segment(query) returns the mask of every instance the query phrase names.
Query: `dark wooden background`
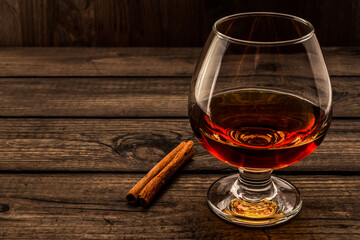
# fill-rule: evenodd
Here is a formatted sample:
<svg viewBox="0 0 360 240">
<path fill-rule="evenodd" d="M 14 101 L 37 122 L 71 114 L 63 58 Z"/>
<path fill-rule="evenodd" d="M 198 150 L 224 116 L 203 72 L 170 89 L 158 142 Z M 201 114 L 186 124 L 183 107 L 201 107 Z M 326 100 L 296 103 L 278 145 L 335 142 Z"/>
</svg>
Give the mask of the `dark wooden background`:
<svg viewBox="0 0 360 240">
<path fill-rule="evenodd" d="M 0 46 L 95 46 L 102 47 L 137 46 L 160 47 L 191 47 L 202 46 L 215 20 L 226 15 L 240 12 L 255 11 L 273 11 L 287 13 L 302 17 L 312 22 L 315 27 L 321 46 L 360 46 L 360 0 L 341 1 L 337 0 L 255 0 L 228 0 L 224 1 L 208 0 L 0 0 Z"/>
</svg>

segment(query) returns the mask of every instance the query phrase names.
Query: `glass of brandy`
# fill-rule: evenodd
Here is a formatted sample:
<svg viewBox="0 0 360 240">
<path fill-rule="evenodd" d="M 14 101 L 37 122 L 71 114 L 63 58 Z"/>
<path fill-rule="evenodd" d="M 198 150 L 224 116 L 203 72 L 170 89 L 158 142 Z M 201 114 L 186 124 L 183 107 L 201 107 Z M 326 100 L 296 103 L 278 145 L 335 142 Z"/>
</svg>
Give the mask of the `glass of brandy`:
<svg viewBox="0 0 360 240">
<path fill-rule="evenodd" d="M 302 201 L 298 189 L 286 180 L 272 175 L 272 170 L 286 167 L 295 163 L 312 153 L 323 140 L 330 125 L 332 110 L 332 94 L 329 76 L 312 24 L 301 18 L 289 15 L 276 13 L 255 13 L 234 14 L 216 21 L 204 47 L 193 76 L 189 101 L 189 117 L 194 134 L 205 149 L 219 160 L 239 168 L 239 173 L 224 177 L 213 183 L 209 189 L 207 199 L 210 208 L 219 216 L 226 220 L 240 225 L 260 227 L 275 225 L 286 221 L 295 216 L 301 209 Z"/>
</svg>

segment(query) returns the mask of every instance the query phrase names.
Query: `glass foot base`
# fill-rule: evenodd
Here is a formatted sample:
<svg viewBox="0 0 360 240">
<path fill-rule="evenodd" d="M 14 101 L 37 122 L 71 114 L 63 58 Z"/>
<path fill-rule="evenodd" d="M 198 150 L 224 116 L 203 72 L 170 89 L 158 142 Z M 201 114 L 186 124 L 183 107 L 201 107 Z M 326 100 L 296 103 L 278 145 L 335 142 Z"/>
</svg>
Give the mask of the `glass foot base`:
<svg viewBox="0 0 360 240">
<path fill-rule="evenodd" d="M 281 178 L 273 176 L 271 176 L 270 181 L 266 188 L 260 189 L 249 189 L 249 185 L 243 184 L 239 177 L 239 174 L 235 174 L 221 178 L 213 183 L 208 190 L 207 201 L 211 209 L 220 217 L 230 222 L 240 225 L 251 227 L 261 227 L 277 225 L 286 221 L 292 218 L 300 211 L 302 204 L 300 193 L 295 186 Z"/>
</svg>

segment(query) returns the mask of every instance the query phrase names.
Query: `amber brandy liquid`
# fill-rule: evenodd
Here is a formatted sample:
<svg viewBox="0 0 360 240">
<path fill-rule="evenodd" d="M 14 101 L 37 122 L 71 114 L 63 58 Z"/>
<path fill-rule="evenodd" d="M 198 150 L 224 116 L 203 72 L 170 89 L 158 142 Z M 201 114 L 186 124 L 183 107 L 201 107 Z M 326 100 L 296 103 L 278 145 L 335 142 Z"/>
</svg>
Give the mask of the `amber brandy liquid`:
<svg viewBox="0 0 360 240">
<path fill-rule="evenodd" d="M 278 169 L 292 164 L 306 157 L 316 149 L 324 138 L 330 122 L 324 111 L 310 102 L 297 96 L 275 91 L 253 89 L 224 92 L 213 96 L 210 102 L 206 101 L 191 106 L 189 110 L 190 123 L 196 136 L 205 149 L 217 158 L 231 165 L 248 170 L 257 170 Z"/>
</svg>

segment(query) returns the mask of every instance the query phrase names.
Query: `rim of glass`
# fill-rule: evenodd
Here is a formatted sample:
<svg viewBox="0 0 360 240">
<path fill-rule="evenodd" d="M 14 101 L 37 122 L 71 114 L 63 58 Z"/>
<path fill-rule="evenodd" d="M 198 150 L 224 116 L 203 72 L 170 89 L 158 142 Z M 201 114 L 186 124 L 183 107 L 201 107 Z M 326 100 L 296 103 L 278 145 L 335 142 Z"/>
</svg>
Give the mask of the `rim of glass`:
<svg viewBox="0 0 360 240">
<path fill-rule="evenodd" d="M 272 12 L 247 12 L 241 13 L 226 16 L 216 21 L 213 25 L 212 29 L 220 38 L 225 39 L 231 42 L 238 43 L 246 45 L 265 46 L 271 46 L 288 45 L 297 44 L 305 41 L 309 39 L 313 36 L 315 31 L 313 25 L 308 21 L 302 18 L 288 14 Z M 217 29 L 217 25 L 223 22 L 240 17 L 245 16 L 275 16 L 284 18 L 294 20 L 307 26 L 311 30 L 307 34 L 301 37 L 287 40 L 270 42 L 257 41 L 253 41 L 235 38 L 222 33 Z"/>
</svg>

